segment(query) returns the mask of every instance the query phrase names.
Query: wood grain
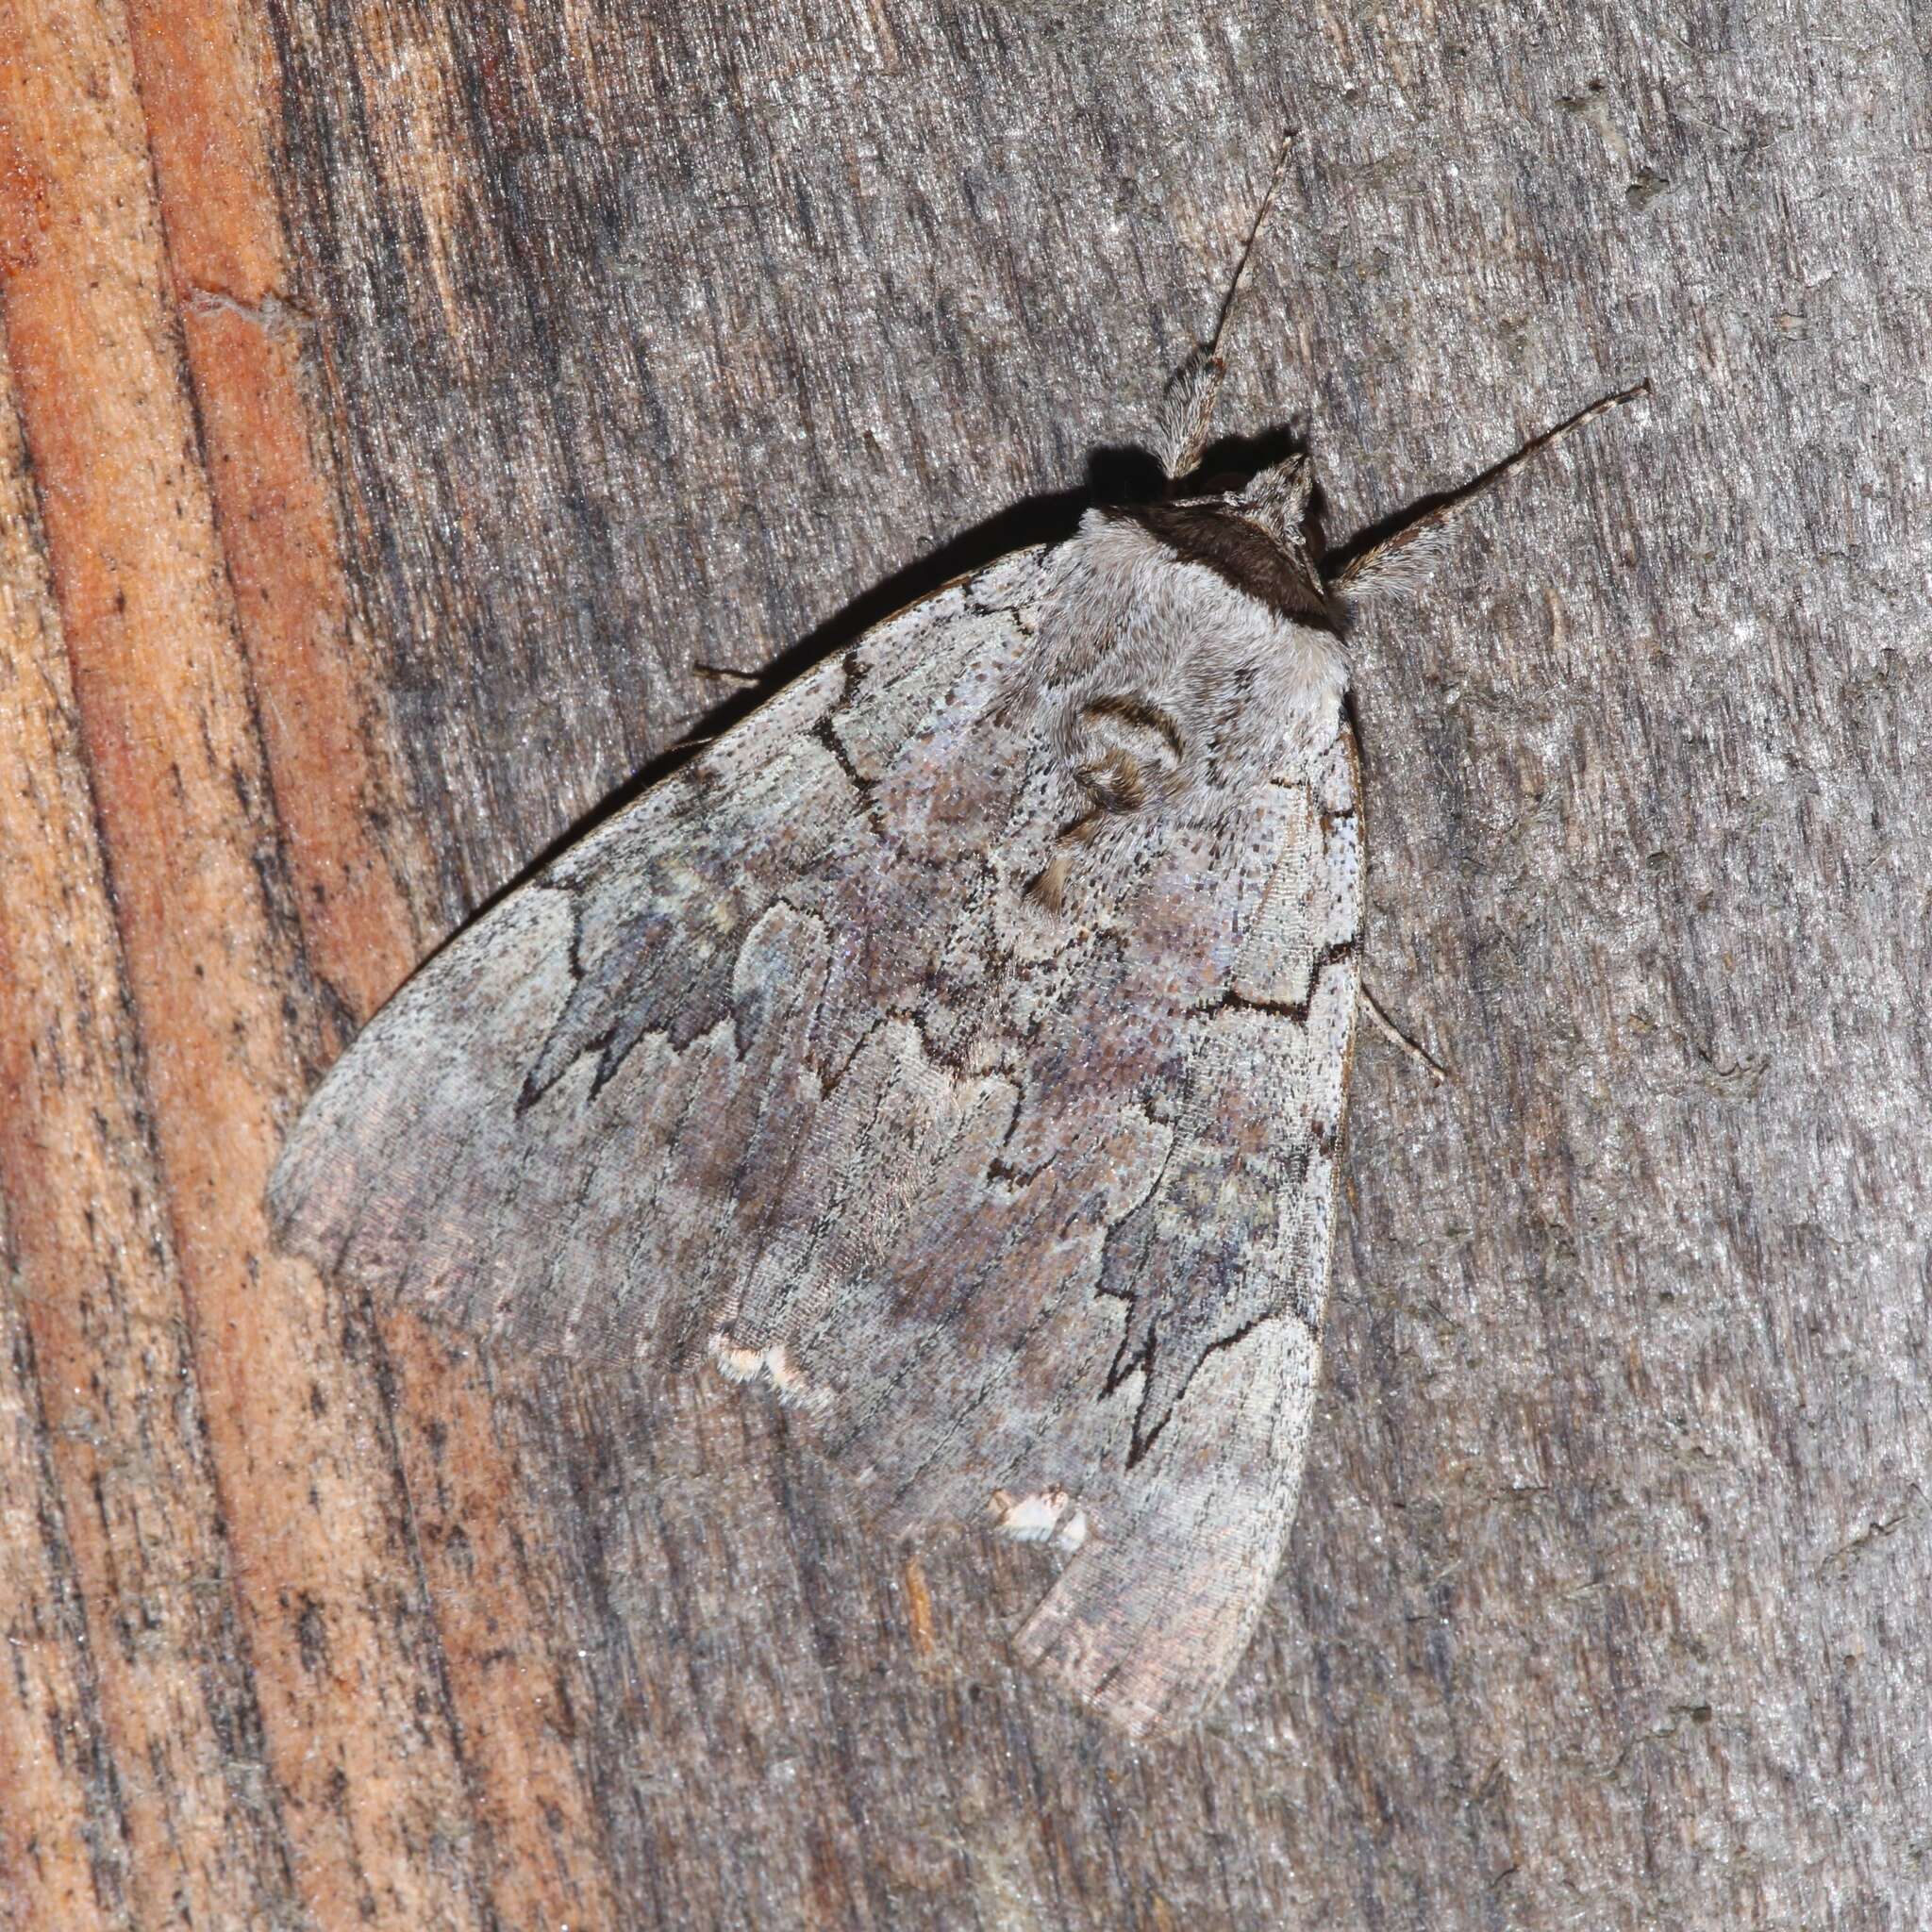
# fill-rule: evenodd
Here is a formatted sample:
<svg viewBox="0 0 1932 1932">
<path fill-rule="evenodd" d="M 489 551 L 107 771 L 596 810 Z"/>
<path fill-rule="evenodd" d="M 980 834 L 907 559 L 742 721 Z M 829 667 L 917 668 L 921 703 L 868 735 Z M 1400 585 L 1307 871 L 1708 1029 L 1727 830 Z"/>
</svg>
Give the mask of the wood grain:
<svg viewBox="0 0 1932 1932">
<path fill-rule="evenodd" d="M 1890 8 L 1366 11 L 1156 6 L 497 7 L 409 0 L 10 0 L 0 11 L 0 1924 L 1912 1927 L 1932 1913 L 1926 969 L 1925 76 L 1923 21 Z M 1089 480 L 1114 477 L 1217 297 L 1286 125 L 1302 134 L 1234 348 L 1231 419 L 1305 431 L 1329 491 L 1331 536 L 1463 476 L 1595 395 L 1648 375 L 1653 401 L 1596 425 L 1461 525 L 1438 593 L 1354 638 L 1373 855 L 1368 974 L 1383 1003 L 1455 1068 L 1441 1091 L 1372 1041 L 1359 1058 L 1325 1384 L 1290 1566 L 1228 1702 L 1191 1740 L 1137 1750 L 1016 1673 L 1003 1646 L 1041 1573 L 967 1536 L 881 1543 L 777 1419 L 720 1392 L 500 1361 L 342 1301 L 264 1244 L 259 1185 L 312 1077 L 413 961 L 719 701 L 717 668 L 792 663 L 992 551 L 1065 529 Z"/>
</svg>

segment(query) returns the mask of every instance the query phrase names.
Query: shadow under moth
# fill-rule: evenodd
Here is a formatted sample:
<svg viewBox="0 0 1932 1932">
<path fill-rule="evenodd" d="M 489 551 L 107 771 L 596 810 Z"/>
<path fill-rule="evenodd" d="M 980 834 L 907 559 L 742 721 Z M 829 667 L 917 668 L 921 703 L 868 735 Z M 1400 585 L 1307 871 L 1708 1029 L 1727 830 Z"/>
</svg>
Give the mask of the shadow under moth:
<svg viewBox="0 0 1932 1932">
<path fill-rule="evenodd" d="M 1633 392 L 1607 398 L 1328 567 L 1309 520 L 1312 471 L 1298 455 L 1227 487 L 1193 486 L 1224 367 L 1217 351 L 1263 220 L 1258 214 L 1213 335 L 1172 384 L 1155 447 L 1170 487 L 1158 502 L 1090 510 L 1068 541 L 1015 552 L 906 608 L 791 684 L 489 911 L 417 974 L 359 1035 L 294 1126 L 270 1190 L 279 1239 L 329 1272 L 527 1348 L 654 1362 L 763 1386 L 795 1408 L 815 1445 L 863 1484 L 882 1529 L 959 1518 L 1057 1547 L 1064 1567 L 1016 1638 L 1018 1653 L 1136 1735 L 1188 1722 L 1225 1682 L 1255 1628 L 1292 1524 L 1316 1386 L 1359 974 L 1365 847 L 1341 638 L 1357 601 L 1407 583 L 1448 516 L 1552 440 Z"/>
</svg>

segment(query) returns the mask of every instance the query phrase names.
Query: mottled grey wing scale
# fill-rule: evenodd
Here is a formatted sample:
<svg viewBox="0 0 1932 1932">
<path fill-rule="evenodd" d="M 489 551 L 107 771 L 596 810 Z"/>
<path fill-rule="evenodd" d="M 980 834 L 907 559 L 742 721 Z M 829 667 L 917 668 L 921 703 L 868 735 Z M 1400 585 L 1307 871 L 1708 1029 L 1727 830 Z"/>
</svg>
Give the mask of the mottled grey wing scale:
<svg viewBox="0 0 1932 1932">
<path fill-rule="evenodd" d="M 929 608 L 956 659 L 1011 639 L 1012 611 L 968 602 L 957 584 L 801 678 L 458 936 L 375 1016 L 319 1089 L 290 1137 L 271 1189 L 282 1239 L 325 1266 L 523 1346 L 628 1358 L 676 1341 L 686 1306 L 697 1304 L 715 1224 L 746 1210 L 740 1188 L 757 1181 L 742 1155 L 762 1103 L 760 1068 L 797 1030 L 781 1023 L 788 986 L 760 982 L 747 940 L 781 891 L 824 872 L 855 836 L 855 780 L 827 724 L 854 685 L 859 651 L 890 645 Z M 947 654 L 901 651 L 872 693 L 882 708 L 930 708 L 944 688 Z M 985 595 L 1037 591 L 1037 555 L 986 576 Z"/>
<path fill-rule="evenodd" d="M 1223 1683 L 1254 1628 L 1291 1523 L 1317 1371 L 1357 974 L 1361 871 L 1354 751 L 1344 728 L 1307 773 L 1282 774 L 1241 824 L 1183 830 L 1120 892 L 1118 921 L 1065 927 L 1024 901 L 1045 850 L 1033 782 L 1048 753 L 1038 720 L 999 700 L 1053 593 L 1055 554 L 1025 551 L 913 607 L 792 686 L 456 940 L 365 1029 L 297 1124 L 273 1187 L 283 1238 L 323 1265 L 528 1346 L 692 1363 L 713 1336 L 801 1407 L 820 1445 L 866 1484 L 885 1523 L 986 1517 L 992 1491 L 1066 1491 L 1091 1526 L 1018 1645 L 1133 1730 L 1187 1718 Z"/>
</svg>

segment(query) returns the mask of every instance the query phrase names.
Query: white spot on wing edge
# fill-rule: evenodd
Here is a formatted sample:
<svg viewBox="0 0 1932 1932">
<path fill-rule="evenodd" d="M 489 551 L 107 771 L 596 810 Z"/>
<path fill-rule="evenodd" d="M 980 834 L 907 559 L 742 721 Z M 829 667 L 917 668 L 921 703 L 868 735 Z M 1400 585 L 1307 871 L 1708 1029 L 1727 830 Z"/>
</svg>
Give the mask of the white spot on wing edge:
<svg viewBox="0 0 1932 1932">
<path fill-rule="evenodd" d="M 1091 1534 L 1091 1524 L 1086 1513 L 1062 1488 L 1054 1486 L 1018 1497 L 1004 1489 L 992 1491 L 989 1504 L 995 1532 L 1020 1541 L 1050 1541 L 1069 1556 L 1081 1548 Z"/>
<path fill-rule="evenodd" d="M 762 1377 L 784 1404 L 817 1410 L 828 1406 L 830 1391 L 813 1385 L 791 1358 L 782 1341 L 761 1350 L 738 1347 L 724 1331 L 715 1331 L 708 1341 L 708 1352 L 714 1367 L 726 1379 L 741 1386 Z"/>
<path fill-rule="evenodd" d="M 735 1347 L 721 1331 L 708 1338 L 708 1350 L 713 1364 L 721 1374 L 734 1383 L 742 1383 L 756 1378 L 765 1365 L 763 1352 Z"/>
</svg>

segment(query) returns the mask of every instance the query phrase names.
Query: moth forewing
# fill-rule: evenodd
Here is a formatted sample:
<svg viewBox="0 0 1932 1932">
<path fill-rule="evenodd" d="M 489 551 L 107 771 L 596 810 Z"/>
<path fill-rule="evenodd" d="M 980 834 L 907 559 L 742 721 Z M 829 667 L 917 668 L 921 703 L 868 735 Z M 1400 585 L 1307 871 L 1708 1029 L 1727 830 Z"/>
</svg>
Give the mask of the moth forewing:
<svg viewBox="0 0 1932 1932">
<path fill-rule="evenodd" d="M 291 1133 L 270 1189 L 279 1236 L 325 1268 L 524 1345 L 715 1374 L 794 1406 L 808 1439 L 863 1483 L 887 1529 L 952 1517 L 1053 1547 L 1065 1566 L 1016 1639 L 1019 1652 L 1137 1734 L 1191 1718 L 1227 1679 L 1258 1618 L 1292 1524 L 1318 1371 L 1359 976 L 1364 855 L 1337 602 L 1307 525 L 1313 473 L 1298 455 L 1231 489 L 1091 512 L 1066 543 L 1014 553 L 912 605 L 795 682 L 501 902 L 420 971 L 343 1055 Z M 1427 537 L 1520 457 L 1395 528 L 1358 538 L 1335 587 L 1361 592 L 1407 580 Z M 1171 480 L 1205 449 L 1222 365 L 1210 346 L 1177 379 L 1158 443 Z"/>
<path fill-rule="evenodd" d="M 1334 951 L 1351 900 L 1318 875 L 1352 799 L 1333 702 L 1322 758 L 1285 772 L 1273 750 L 1307 740 L 1259 711 L 1307 681 L 1270 679 L 1285 621 L 1241 610 L 1226 577 L 1135 532 L 1120 579 L 1120 531 L 1097 523 L 1060 552 L 1021 552 L 902 612 L 739 725 L 457 939 L 376 1018 L 327 1079 L 289 1141 L 272 1193 L 283 1237 L 325 1266 L 527 1345 L 703 1365 L 795 1404 L 828 1454 L 868 1477 L 887 1522 L 987 1518 L 998 1493 L 1016 1499 L 1010 1533 L 1038 1531 L 1042 1493 L 1064 1496 L 1048 1539 L 1072 1558 L 1021 1646 L 1136 1729 L 1196 1707 L 1239 1657 L 1291 1521 L 1325 1267 L 1347 1014 Z M 1171 749 L 1187 784 L 1131 788 L 1086 836 L 1093 729 L 1122 733 L 1121 758 Z M 1057 847 L 1068 857 L 1074 906 L 1044 908 L 1026 887 Z M 1225 634 L 1191 670 L 1206 625 Z M 1096 633 L 1095 592 L 1116 612 Z"/>
</svg>

